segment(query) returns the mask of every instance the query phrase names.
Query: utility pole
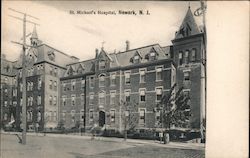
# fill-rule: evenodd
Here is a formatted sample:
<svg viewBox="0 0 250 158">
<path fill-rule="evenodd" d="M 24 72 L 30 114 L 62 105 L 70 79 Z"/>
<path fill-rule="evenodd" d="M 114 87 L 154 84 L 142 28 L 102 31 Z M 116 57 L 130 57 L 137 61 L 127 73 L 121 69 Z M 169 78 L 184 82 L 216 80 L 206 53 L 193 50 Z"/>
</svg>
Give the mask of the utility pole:
<svg viewBox="0 0 250 158">
<path fill-rule="evenodd" d="M 206 139 L 205 138 L 205 136 L 203 132 L 205 127 L 204 126 L 204 119 L 206 120 L 207 95 L 206 89 L 207 91 L 207 63 L 206 65 L 207 57 L 207 47 L 206 30 L 206 8 L 207 8 L 205 0 L 200 0 L 201 7 L 197 9 L 194 13 L 195 16 L 200 16 L 202 15 L 203 28 L 204 36 L 203 41 L 204 47 L 202 52 L 201 69 L 201 108 L 200 113 L 201 111 L 200 120 L 200 131 L 202 140 Z"/>
<path fill-rule="evenodd" d="M 26 139 L 27 123 L 26 114 L 27 116 L 26 109 L 26 75 L 27 77 L 26 72 L 27 74 L 26 69 L 27 65 L 26 60 L 26 51 L 27 47 L 31 47 L 33 46 L 26 45 L 26 22 L 32 23 L 36 25 L 40 25 L 38 24 L 33 22 L 26 19 L 27 17 L 28 16 L 33 18 L 39 20 L 39 19 L 28 14 L 15 10 L 11 8 L 8 9 L 17 13 L 19 13 L 23 15 L 23 19 L 21 18 L 10 15 L 9 16 L 19 20 L 23 21 L 23 39 L 22 37 L 23 43 L 16 42 L 12 42 L 21 45 L 22 45 L 23 50 L 22 61 L 22 83 L 23 87 L 22 92 L 22 129 L 23 127 L 22 136 L 22 142 L 21 142 L 24 146 L 26 143 Z"/>
</svg>

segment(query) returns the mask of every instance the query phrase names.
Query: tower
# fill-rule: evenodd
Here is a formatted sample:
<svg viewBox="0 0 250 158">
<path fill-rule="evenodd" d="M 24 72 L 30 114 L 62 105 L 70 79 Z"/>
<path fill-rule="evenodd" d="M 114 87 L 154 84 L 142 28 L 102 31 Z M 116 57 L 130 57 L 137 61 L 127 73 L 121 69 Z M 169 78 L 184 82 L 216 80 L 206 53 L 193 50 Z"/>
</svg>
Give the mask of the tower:
<svg viewBox="0 0 250 158">
<path fill-rule="evenodd" d="M 37 33 L 36 29 L 36 25 L 34 25 L 33 31 L 31 35 L 30 41 L 32 46 L 37 46 L 39 42 Z"/>
<path fill-rule="evenodd" d="M 204 72 L 205 68 L 202 62 L 204 58 L 204 33 L 198 26 L 193 15 L 190 7 L 189 6 L 187 12 L 178 30 L 175 34 L 175 38 L 172 40 L 173 46 L 173 59 L 177 66 L 176 71 L 177 84 L 179 88 L 183 86 L 185 95 L 189 95 L 190 99 L 190 103 L 191 111 L 192 115 L 189 121 L 189 125 L 191 128 L 199 130 L 202 126 L 203 119 L 205 118 L 205 105 Z"/>
</svg>

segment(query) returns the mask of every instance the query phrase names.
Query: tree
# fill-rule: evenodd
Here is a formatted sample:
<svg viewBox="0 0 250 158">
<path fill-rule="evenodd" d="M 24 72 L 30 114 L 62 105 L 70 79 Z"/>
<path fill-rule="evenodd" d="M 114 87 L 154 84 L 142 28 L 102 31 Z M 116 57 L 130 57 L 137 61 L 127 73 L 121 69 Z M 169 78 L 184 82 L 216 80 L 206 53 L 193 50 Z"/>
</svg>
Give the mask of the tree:
<svg viewBox="0 0 250 158">
<path fill-rule="evenodd" d="M 185 128 L 189 126 L 189 119 L 191 115 L 190 106 L 190 98 L 189 96 L 184 94 L 183 89 L 183 87 L 182 86 L 179 90 L 178 88 L 176 95 L 174 92 L 176 91 L 177 84 L 176 84 L 172 86 L 168 94 L 163 96 L 160 102 L 157 106 L 157 110 L 161 110 L 161 122 L 162 128 L 168 128 L 170 129 L 172 125 L 175 125 L 177 127 L 181 127 Z"/>
<path fill-rule="evenodd" d="M 124 127 L 124 138 L 126 141 L 127 137 L 127 131 L 131 131 L 134 130 L 137 125 L 138 119 L 137 114 L 136 116 L 137 111 L 138 103 L 127 101 L 123 101 L 123 100 L 121 101 L 122 109 L 121 107 L 122 112 L 121 117 L 123 121 Z"/>
</svg>

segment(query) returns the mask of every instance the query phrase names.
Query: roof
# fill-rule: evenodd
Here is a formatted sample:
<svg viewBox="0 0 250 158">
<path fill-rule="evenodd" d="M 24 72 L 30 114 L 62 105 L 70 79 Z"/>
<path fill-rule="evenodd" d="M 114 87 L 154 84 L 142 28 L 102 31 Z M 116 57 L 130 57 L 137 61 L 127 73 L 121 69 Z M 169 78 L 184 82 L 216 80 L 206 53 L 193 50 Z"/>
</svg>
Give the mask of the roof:
<svg viewBox="0 0 250 158">
<path fill-rule="evenodd" d="M 186 14 L 185 18 L 183 20 L 181 25 L 180 26 L 178 31 L 177 32 L 175 36 L 175 39 L 182 38 L 188 36 L 189 36 L 201 33 L 201 31 L 198 26 L 191 10 L 190 7 L 189 7 Z"/>
<path fill-rule="evenodd" d="M 8 59 L 1 58 L 1 73 L 2 75 L 13 76 L 17 73 L 16 65 L 17 61 L 13 61 L 15 62 L 11 61 L 7 60 Z"/>
<path fill-rule="evenodd" d="M 96 58 L 84 61 L 73 63 L 67 65 L 67 70 L 64 76 L 65 77 L 72 75 L 76 75 L 79 74 L 79 72 L 77 72 L 77 70 L 80 65 L 84 67 L 84 71 L 80 72 L 81 74 L 83 74 L 96 71 L 95 70 L 95 62 L 96 62 L 100 59 L 108 59 L 110 62 L 110 68 L 124 67 L 129 66 L 135 64 L 131 62 L 131 57 L 132 59 L 135 55 L 139 54 L 141 58 L 140 63 L 146 63 L 150 61 L 146 58 L 147 55 L 153 51 L 157 54 L 157 60 L 165 59 L 169 59 L 170 57 L 170 46 L 161 47 L 159 44 L 152 44 L 154 45 L 150 45 L 122 52 L 109 54 L 103 50 L 98 54 Z M 74 72 L 69 72 L 69 71 L 73 71 Z"/>
<path fill-rule="evenodd" d="M 79 59 L 75 57 L 68 55 L 52 47 L 47 44 L 41 44 L 36 47 L 32 48 L 29 49 L 27 53 L 32 55 L 34 54 L 37 58 L 36 62 L 34 64 L 38 63 L 45 62 L 51 63 L 60 67 L 64 67 L 65 68 L 67 64 L 73 63 L 79 61 Z M 18 67 L 22 67 L 22 54 L 21 54 L 18 61 Z M 50 55 L 54 56 L 51 59 Z"/>
<path fill-rule="evenodd" d="M 33 38 L 34 39 L 38 39 L 38 37 L 36 29 L 36 25 L 34 25 L 33 31 L 31 36 L 31 40 Z"/>
</svg>

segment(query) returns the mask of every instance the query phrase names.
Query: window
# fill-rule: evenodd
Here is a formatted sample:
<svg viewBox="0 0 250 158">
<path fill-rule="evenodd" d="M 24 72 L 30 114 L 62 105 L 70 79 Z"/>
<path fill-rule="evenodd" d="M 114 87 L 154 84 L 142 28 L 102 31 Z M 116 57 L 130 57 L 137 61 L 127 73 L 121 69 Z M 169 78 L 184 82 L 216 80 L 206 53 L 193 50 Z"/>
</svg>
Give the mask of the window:
<svg viewBox="0 0 250 158">
<path fill-rule="evenodd" d="M 183 53 L 181 52 L 179 52 L 179 57 L 178 55 L 179 59 L 179 65 L 182 65 L 183 63 Z"/>
<path fill-rule="evenodd" d="M 74 91 L 75 89 L 75 80 L 72 81 L 71 90 Z"/>
<path fill-rule="evenodd" d="M 156 81 L 161 81 L 162 79 L 162 67 L 157 67 L 156 70 Z"/>
<path fill-rule="evenodd" d="M 110 110 L 110 119 L 111 123 L 114 123 L 115 121 L 115 110 Z"/>
<path fill-rule="evenodd" d="M 42 112 L 38 111 L 37 116 L 37 122 L 40 122 L 41 120 L 41 113 Z"/>
<path fill-rule="evenodd" d="M 66 117 L 66 111 L 63 111 L 62 114 L 62 120 L 65 121 Z"/>
<path fill-rule="evenodd" d="M 80 121 L 83 122 L 84 122 L 84 110 L 83 108 L 80 112 Z"/>
<path fill-rule="evenodd" d="M 19 77 L 22 78 L 22 70 L 19 70 Z"/>
<path fill-rule="evenodd" d="M 51 95 L 50 97 L 49 95 L 49 103 L 51 106 L 53 101 L 51 100 L 53 100 Z"/>
<path fill-rule="evenodd" d="M 189 51 L 187 49 L 185 52 L 185 64 L 188 64 L 189 60 Z"/>
<path fill-rule="evenodd" d="M 41 95 L 37 96 L 37 104 L 40 105 L 41 105 L 41 96 L 39 96 Z"/>
<path fill-rule="evenodd" d="M 146 98 L 145 95 L 145 91 L 147 90 L 143 89 L 140 89 L 140 102 L 145 102 Z"/>
<path fill-rule="evenodd" d="M 49 88 L 52 89 L 53 81 L 51 79 L 49 83 Z"/>
<path fill-rule="evenodd" d="M 102 73 L 99 77 L 99 87 L 104 87 L 105 85 L 105 75 L 103 74 Z"/>
<path fill-rule="evenodd" d="M 7 120 L 8 118 L 8 114 L 6 112 L 4 115 L 4 120 Z"/>
<path fill-rule="evenodd" d="M 49 67 L 50 75 L 53 75 L 53 67 L 51 66 Z"/>
<path fill-rule="evenodd" d="M 17 80 L 15 76 L 13 80 L 14 85 L 18 84 L 17 83 Z"/>
<path fill-rule="evenodd" d="M 85 86 L 85 79 L 82 79 L 81 82 L 81 89 L 84 90 Z"/>
<path fill-rule="evenodd" d="M 27 82 L 27 91 L 30 91 L 30 82 Z M 6 88 L 6 90 L 7 90 L 7 89 Z"/>
<path fill-rule="evenodd" d="M 56 68 L 54 68 L 54 75 L 57 76 L 58 74 L 58 69 Z"/>
<path fill-rule="evenodd" d="M 140 125 L 144 125 L 145 123 L 145 116 L 146 110 L 144 109 L 139 109 L 139 123 Z"/>
<path fill-rule="evenodd" d="M 156 111 L 155 113 L 156 123 L 158 125 L 160 125 L 161 119 L 160 114 L 161 116 L 161 112 L 160 111 Z"/>
<path fill-rule="evenodd" d="M 75 95 L 71 95 L 71 105 L 74 106 L 75 104 Z"/>
<path fill-rule="evenodd" d="M 92 88 L 94 87 L 94 77 L 90 77 L 89 82 L 90 86 L 89 84 L 90 88 Z"/>
<path fill-rule="evenodd" d="M 4 106 L 7 107 L 7 103 L 9 102 L 5 101 L 4 102 Z"/>
<path fill-rule="evenodd" d="M 196 49 L 192 49 L 191 54 L 190 61 L 194 62 L 196 59 Z"/>
<path fill-rule="evenodd" d="M 75 110 L 71 110 L 71 116 L 72 122 L 75 122 Z"/>
<path fill-rule="evenodd" d="M 110 104 L 115 104 L 116 92 L 117 91 L 111 91 L 110 94 Z"/>
<path fill-rule="evenodd" d="M 49 113 L 48 120 L 51 121 L 52 121 L 53 117 L 53 111 L 50 111 Z"/>
<path fill-rule="evenodd" d="M 101 91 L 99 94 L 99 104 L 101 104 L 101 105 L 105 104 L 105 92 Z"/>
<path fill-rule="evenodd" d="M 140 62 L 140 58 L 137 54 L 135 57 L 134 55 L 134 63 L 139 63 Z"/>
<path fill-rule="evenodd" d="M 81 104 L 84 105 L 85 97 L 85 95 L 83 94 L 81 94 Z"/>
<path fill-rule="evenodd" d="M 42 82 L 40 77 L 38 80 L 38 90 L 40 90 L 42 85 Z"/>
<path fill-rule="evenodd" d="M 17 95 L 17 89 L 13 89 L 13 96 L 16 97 Z"/>
<path fill-rule="evenodd" d="M 31 96 L 29 97 L 28 98 L 28 106 L 32 106 L 33 104 L 33 97 Z"/>
<path fill-rule="evenodd" d="M 30 97 L 28 97 L 28 106 L 30 106 Z"/>
<path fill-rule="evenodd" d="M 54 81 L 54 90 L 57 90 L 57 81 Z"/>
<path fill-rule="evenodd" d="M 57 96 L 54 96 L 54 100 L 53 100 L 55 107 L 57 104 Z"/>
<path fill-rule="evenodd" d="M 67 84 L 63 83 L 63 91 L 66 91 L 66 85 Z"/>
<path fill-rule="evenodd" d="M 111 85 L 115 85 L 116 83 L 116 73 L 112 73 L 111 76 Z"/>
<path fill-rule="evenodd" d="M 33 88 L 33 82 L 31 82 L 30 85 L 30 89 L 32 92 Z"/>
<path fill-rule="evenodd" d="M 94 94 L 92 93 L 90 94 L 89 95 L 89 104 L 93 104 L 94 100 Z"/>
<path fill-rule="evenodd" d="M 156 59 L 156 53 L 155 52 L 151 52 L 150 55 L 150 60 L 152 61 Z"/>
<path fill-rule="evenodd" d="M 13 106 L 16 107 L 17 105 L 17 101 L 13 101 Z"/>
<path fill-rule="evenodd" d="M 19 88 L 20 86 L 20 92 L 24 91 L 23 90 L 23 84 L 21 82 Z"/>
<path fill-rule="evenodd" d="M 62 99 L 63 105 L 64 106 L 66 106 L 66 97 L 64 95 Z"/>
<path fill-rule="evenodd" d="M 184 81 L 190 81 L 190 73 L 191 72 L 188 71 L 184 72 Z"/>
<path fill-rule="evenodd" d="M 126 90 L 125 93 L 125 100 L 126 102 L 130 102 L 130 90 Z"/>
<path fill-rule="evenodd" d="M 156 101 L 160 101 L 162 97 L 162 93 L 163 89 L 161 88 L 156 88 Z"/>
<path fill-rule="evenodd" d="M 140 71 L 140 83 L 145 83 L 145 69 L 141 70 Z"/>
<path fill-rule="evenodd" d="M 22 106 L 23 102 L 22 98 L 20 98 L 20 106 Z"/>
<path fill-rule="evenodd" d="M 56 121 L 57 119 L 57 113 L 58 112 L 54 111 L 53 120 Z"/>
<path fill-rule="evenodd" d="M 125 84 L 130 84 L 130 72 L 125 72 Z"/>
<path fill-rule="evenodd" d="M 27 114 L 27 121 L 32 121 L 33 114 L 32 111 L 28 111 Z"/>
<path fill-rule="evenodd" d="M 102 59 L 99 63 L 99 68 L 100 70 L 105 69 L 105 61 L 103 60 Z"/>
<path fill-rule="evenodd" d="M 183 90 L 183 92 L 185 97 L 189 97 L 190 95 L 190 89 L 187 89 Z"/>
<path fill-rule="evenodd" d="M 90 109 L 89 112 L 89 121 L 92 122 L 94 118 L 94 114 L 92 109 Z"/>
</svg>

